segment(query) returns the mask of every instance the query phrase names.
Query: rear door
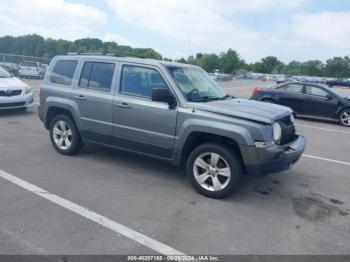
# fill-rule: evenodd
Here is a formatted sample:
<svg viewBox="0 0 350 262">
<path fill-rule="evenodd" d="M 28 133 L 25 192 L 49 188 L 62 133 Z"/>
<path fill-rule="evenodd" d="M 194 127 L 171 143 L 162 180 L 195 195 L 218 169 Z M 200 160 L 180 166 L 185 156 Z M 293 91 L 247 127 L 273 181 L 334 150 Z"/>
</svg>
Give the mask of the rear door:
<svg viewBox="0 0 350 262">
<path fill-rule="evenodd" d="M 152 88 L 164 88 L 168 89 L 172 92 L 161 71 L 156 67 L 145 65 L 127 64 L 123 64 L 120 71 L 120 86 L 113 103 L 113 115 L 114 129 L 113 134 L 117 145 L 129 149 L 169 159 L 172 157 L 175 137 L 177 114 L 177 108 L 169 108 L 168 103 L 156 102 L 151 100 Z"/>
<path fill-rule="evenodd" d="M 305 95 L 303 94 L 304 86 L 303 84 L 297 83 L 291 83 L 285 85 L 278 88 L 277 89 L 279 92 L 279 104 L 292 108 L 296 113 L 303 113 L 304 109 L 305 101 Z"/>
<path fill-rule="evenodd" d="M 108 139 L 110 139 L 112 134 L 112 107 L 113 95 L 115 83 L 115 71 L 117 67 L 117 63 L 113 62 L 96 61 L 90 60 L 85 60 L 81 66 L 81 71 L 76 88 L 72 91 L 72 96 L 78 105 L 80 112 L 80 129 L 81 134 L 85 139 L 104 143 L 108 143 Z"/>
<path fill-rule="evenodd" d="M 338 99 L 333 95 L 325 89 L 317 86 L 310 85 L 306 85 L 305 91 L 306 97 L 306 102 L 305 111 L 307 115 L 322 117 L 330 118 L 334 117 L 338 107 Z"/>
</svg>

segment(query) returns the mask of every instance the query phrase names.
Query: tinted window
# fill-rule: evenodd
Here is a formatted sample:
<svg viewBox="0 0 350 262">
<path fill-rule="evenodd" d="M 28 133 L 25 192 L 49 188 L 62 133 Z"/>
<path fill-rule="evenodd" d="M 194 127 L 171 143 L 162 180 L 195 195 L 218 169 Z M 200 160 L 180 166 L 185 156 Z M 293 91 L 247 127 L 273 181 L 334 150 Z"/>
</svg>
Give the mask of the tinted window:
<svg viewBox="0 0 350 262">
<path fill-rule="evenodd" d="M 111 85 L 115 68 L 115 64 L 113 63 L 91 62 L 86 62 L 84 65 L 81 75 L 79 85 L 80 87 L 96 89 L 100 89 L 104 91 L 108 91 L 111 89 Z"/>
<path fill-rule="evenodd" d="M 290 85 L 283 86 L 278 89 L 284 90 L 290 92 L 298 93 L 302 93 L 303 90 L 303 86 L 298 84 L 288 84 Z"/>
<path fill-rule="evenodd" d="M 326 91 L 320 88 L 313 86 L 306 86 L 306 93 L 310 95 L 313 95 L 323 97 L 327 97 L 329 93 Z"/>
<path fill-rule="evenodd" d="M 77 65 L 77 61 L 69 60 L 58 60 L 54 66 L 54 67 L 51 74 L 50 81 L 50 82 L 65 85 L 71 85 L 73 76 Z"/>
<path fill-rule="evenodd" d="M 121 83 L 121 93 L 131 94 L 133 95 L 146 97 L 150 98 L 152 93 L 152 88 L 167 88 L 167 86 L 159 72 L 153 69 L 146 68 L 133 66 L 123 66 L 122 72 Z"/>
</svg>

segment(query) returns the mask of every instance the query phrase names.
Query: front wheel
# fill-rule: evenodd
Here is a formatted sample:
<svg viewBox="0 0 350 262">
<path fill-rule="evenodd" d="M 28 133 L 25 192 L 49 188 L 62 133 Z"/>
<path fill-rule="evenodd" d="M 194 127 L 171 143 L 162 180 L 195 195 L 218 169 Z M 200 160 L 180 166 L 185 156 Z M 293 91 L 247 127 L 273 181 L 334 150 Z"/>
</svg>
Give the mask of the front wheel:
<svg viewBox="0 0 350 262">
<path fill-rule="evenodd" d="M 342 111 L 339 116 L 339 121 L 341 125 L 348 127 L 350 127 L 350 109 L 346 109 Z"/>
<path fill-rule="evenodd" d="M 208 197 L 217 199 L 227 197 L 236 189 L 243 174 L 241 161 L 231 149 L 222 144 L 214 143 L 207 143 L 197 147 L 192 151 L 187 160 L 186 167 L 187 174 L 194 188 L 200 193 Z"/>
<path fill-rule="evenodd" d="M 72 155 L 76 153 L 81 149 L 83 145 L 81 139 L 74 122 L 71 119 L 71 118 L 65 115 L 57 115 L 52 119 L 50 126 L 50 136 L 51 142 L 56 150 L 60 153 L 66 155 Z"/>
</svg>

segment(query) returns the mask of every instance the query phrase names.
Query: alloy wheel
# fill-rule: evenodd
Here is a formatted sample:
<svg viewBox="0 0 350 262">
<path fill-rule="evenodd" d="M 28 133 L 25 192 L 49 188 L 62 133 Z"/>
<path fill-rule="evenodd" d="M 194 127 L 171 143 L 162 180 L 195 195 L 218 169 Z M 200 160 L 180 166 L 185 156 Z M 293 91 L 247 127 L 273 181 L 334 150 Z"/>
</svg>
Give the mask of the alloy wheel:
<svg viewBox="0 0 350 262">
<path fill-rule="evenodd" d="M 57 146 L 58 147 L 63 150 L 66 150 L 71 146 L 73 138 L 72 134 L 72 130 L 70 126 L 66 121 L 60 120 L 55 123 L 53 129 L 53 133 L 52 131 L 54 141 Z"/>
<path fill-rule="evenodd" d="M 229 166 L 227 162 L 223 157 L 216 153 L 211 152 L 207 152 L 200 155 L 195 159 L 193 166 L 193 170 L 194 176 L 198 184 L 203 188 L 210 191 L 219 191 L 224 189 L 229 183 L 231 176 L 231 171 Z"/>
<path fill-rule="evenodd" d="M 341 122 L 344 126 L 350 126 L 350 111 L 346 111 L 342 113 L 340 118 Z"/>
</svg>

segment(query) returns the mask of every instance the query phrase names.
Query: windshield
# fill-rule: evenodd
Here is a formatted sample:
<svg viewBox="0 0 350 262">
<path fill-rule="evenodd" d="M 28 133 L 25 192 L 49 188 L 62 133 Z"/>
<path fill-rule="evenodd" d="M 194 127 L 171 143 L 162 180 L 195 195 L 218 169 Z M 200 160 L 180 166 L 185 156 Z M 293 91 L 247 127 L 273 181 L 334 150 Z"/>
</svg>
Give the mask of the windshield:
<svg viewBox="0 0 350 262">
<path fill-rule="evenodd" d="M 0 66 L 0 78 L 11 78 L 10 72 L 9 74 L 5 69 L 4 69 Z"/>
<path fill-rule="evenodd" d="M 20 66 L 27 67 L 38 67 L 37 63 L 33 62 L 24 62 L 20 64 Z"/>
<path fill-rule="evenodd" d="M 168 69 L 170 73 L 182 92 L 189 101 L 193 101 L 212 100 L 222 99 L 230 97 L 224 90 L 224 89 L 215 82 L 203 69 L 194 67 L 185 67 L 169 66 Z"/>
</svg>

